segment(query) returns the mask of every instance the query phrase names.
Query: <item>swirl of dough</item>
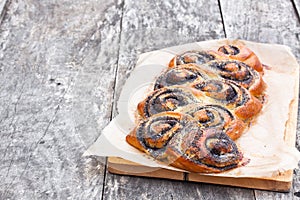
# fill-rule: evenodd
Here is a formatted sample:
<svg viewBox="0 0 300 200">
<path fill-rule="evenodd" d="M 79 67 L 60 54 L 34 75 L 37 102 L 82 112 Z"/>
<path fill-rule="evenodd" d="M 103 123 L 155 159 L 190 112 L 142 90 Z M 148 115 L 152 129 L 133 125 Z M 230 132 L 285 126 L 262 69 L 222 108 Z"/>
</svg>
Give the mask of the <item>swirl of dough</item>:
<svg viewBox="0 0 300 200">
<path fill-rule="evenodd" d="M 198 83 L 192 86 L 199 91 L 204 93 L 210 99 L 204 99 L 203 95 L 199 95 L 203 102 L 209 102 L 213 104 L 217 104 L 225 107 L 233 111 L 237 116 L 243 120 L 249 120 L 259 113 L 262 107 L 262 103 L 256 98 L 251 95 L 248 90 L 232 81 L 224 80 L 218 80 L 211 79 Z"/>
<path fill-rule="evenodd" d="M 196 83 L 193 87 L 205 93 L 205 95 L 219 101 L 226 103 L 226 104 L 235 102 L 238 98 L 240 93 L 242 93 L 239 91 L 243 88 L 237 87 L 236 86 L 228 81 L 218 80 L 210 79 L 202 82 Z"/>
<path fill-rule="evenodd" d="M 215 166 L 221 168 L 235 166 L 237 165 L 241 158 L 241 154 L 240 154 L 236 145 L 227 135 L 221 132 L 213 131 L 207 131 L 199 138 L 193 138 L 197 140 L 191 143 L 195 144 L 188 147 L 190 148 L 186 147 L 185 155 L 188 155 L 191 159 L 196 161 L 201 160 L 201 162 L 209 166 Z"/>
<path fill-rule="evenodd" d="M 224 45 L 220 47 L 219 47 L 218 51 L 220 56 L 223 57 L 230 59 L 238 60 L 244 62 L 255 70 L 259 72 L 263 72 L 263 67 L 260 61 L 253 51 L 252 51 L 244 45 L 240 44 L 235 44 L 233 45 Z M 214 55 L 217 57 L 219 56 Z"/>
<path fill-rule="evenodd" d="M 194 82 L 198 82 L 202 80 L 207 79 L 207 75 L 201 69 L 194 65 L 188 64 L 186 64 L 186 65 L 178 67 L 170 68 L 168 69 L 157 78 L 155 83 L 154 86 L 154 90 L 164 87 L 176 85 L 184 85 L 189 84 Z"/>
<path fill-rule="evenodd" d="M 143 120 L 136 127 L 125 139 L 128 143 L 156 159 L 173 166 L 194 172 L 220 172 L 237 167 L 240 163 L 242 159 L 242 155 L 235 144 L 227 135 L 220 131 L 202 130 L 196 121 L 189 115 L 170 111 L 157 114 Z"/>
<path fill-rule="evenodd" d="M 219 47 L 218 51 L 223 53 L 227 55 L 236 55 L 240 54 L 240 50 L 237 46 L 229 45 L 226 45 Z"/>
<path fill-rule="evenodd" d="M 222 131 L 228 135 L 232 140 L 235 140 L 241 136 L 246 127 L 246 125 L 243 121 L 238 118 L 229 110 L 219 105 L 213 105 L 215 104 L 207 105 L 203 105 L 203 103 L 200 103 L 196 104 L 192 104 L 184 107 L 176 111 L 182 112 L 190 115 L 195 119 L 196 119 L 202 128 L 207 129 L 211 129 L 215 130 Z"/>
<path fill-rule="evenodd" d="M 210 72 L 214 72 L 216 77 L 217 76 L 226 80 L 230 80 L 235 82 L 249 90 L 251 94 L 255 95 L 253 96 L 258 96 L 262 95 L 265 89 L 265 84 L 260 74 L 246 64 L 242 62 L 231 60 L 227 60 L 229 61 L 213 61 L 209 63 L 199 66 L 199 68 L 201 68 Z"/>
<path fill-rule="evenodd" d="M 169 62 L 169 66 L 170 68 L 175 67 L 179 65 L 191 63 L 199 64 L 203 64 L 215 59 L 215 55 L 208 53 L 210 52 L 202 51 L 188 51 L 176 56 Z"/>
<path fill-rule="evenodd" d="M 182 129 L 182 123 L 180 123 L 180 118 L 177 116 L 173 116 L 166 115 L 162 116 L 159 116 L 151 118 L 143 123 L 142 122 L 137 130 L 137 136 L 140 137 L 143 133 L 143 142 L 144 142 L 146 146 L 151 148 L 156 149 L 164 147 L 167 143 L 172 137 L 177 132 L 181 129 Z"/>
<path fill-rule="evenodd" d="M 166 159 L 167 155 L 166 153 L 166 149 L 170 142 L 176 135 L 180 135 L 188 133 L 195 131 L 200 135 L 202 134 L 202 131 L 198 125 L 197 121 L 193 119 L 190 115 L 183 114 L 178 112 L 169 111 L 156 114 L 139 122 L 135 129 L 131 133 L 126 136 L 126 141 L 133 146 L 157 159 L 164 160 L 166 161 L 171 159 Z"/>
<path fill-rule="evenodd" d="M 210 129 L 202 130 L 202 134 L 198 134 L 196 130 L 176 135 L 170 141 L 166 150 L 166 154 L 168 155 L 168 160 L 173 166 L 184 169 L 194 172 L 220 172 L 234 168 L 240 165 L 243 157 L 236 144 L 225 134 L 223 132 Z"/>
<path fill-rule="evenodd" d="M 184 87 L 177 87 L 173 86 L 175 87 L 167 87 L 156 90 L 149 94 L 143 101 L 138 104 L 138 113 L 144 118 L 149 117 L 155 114 L 162 112 L 168 111 L 172 111 L 179 107 L 185 106 L 191 103 L 199 102 L 199 99 L 197 98 L 197 94 L 194 94 L 191 89 Z"/>
</svg>

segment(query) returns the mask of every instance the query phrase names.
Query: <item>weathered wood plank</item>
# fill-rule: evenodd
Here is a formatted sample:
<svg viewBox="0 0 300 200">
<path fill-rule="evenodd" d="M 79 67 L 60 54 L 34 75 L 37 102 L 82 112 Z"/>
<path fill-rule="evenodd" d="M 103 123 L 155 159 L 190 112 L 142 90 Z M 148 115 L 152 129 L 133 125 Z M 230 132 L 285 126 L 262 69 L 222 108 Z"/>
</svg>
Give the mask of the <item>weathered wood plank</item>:
<svg viewBox="0 0 300 200">
<path fill-rule="evenodd" d="M 298 59 L 300 58 L 300 51 L 299 38 L 300 28 L 298 19 L 291 1 L 280 1 L 274 2 L 270 0 L 259 1 L 255 0 L 242 2 L 234 0 L 224 1 L 226 0 L 221 0 L 221 7 L 223 15 L 225 28 L 228 38 L 233 39 L 245 39 L 260 42 L 284 44 L 291 47 L 293 52 Z"/>
<path fill-rule="evenodd" d="M 123 84 L 133 68 L 134 68 L 137 57 L 140 53 L 175 45 L 204 40 L 215 39 L 224 37 L 223 27 L 218 5 L 218 1 L 175 1 L 171 0 L 167 1 L 155 2 L 125 0 L 120 47 L 120 55 L 118 64 L 118 68 L 116 92 L 116 97 L 118 97 Z M 189 183 L 185 182 L 146 178 L 123 176 L 115 175 L 108 173 L 106 176 L 106 182 L 104 194 L 104 199 L 203 199 L 253 199 L 253 190 L 197 183 Z"/>
<path fill-rule="evenodd" d="M 221 7 L 224 18 L 224 23 L 227 37 L 233 39 L 242 39 L 260 42 L 275 43 L 284 44 L 290 46 L 293 52 L 299 61 L 300 57 L 300 27 L 298 15 L 293 5 L 292 1 L 277 1 L 275 2 L 270 0 L 260 1 L 253 0 L 251 1 L 247 1 L 221 0 Z M 299 171 L 297 168 L 294 172 L 294 179 L 293 188 L 290 193 L 282 193 L 259 191 L 255 191 L 256 199 L 292 199 L 300 196 L 299 194 L 300 188 L 299 175 Z M 299 136 L 300 125 L 298 119 L 297 132 L 297 147 L 299 148 L 300 137 Z M 298 118 L 299 120 L 299 113 Z"/>
<path fill-rule="evenodd" d="M 8 6 L 8 4 L 11 2 L 8 0 L 0 0 L 0 25 L 2 21 L 6 12 L 6 10 Z"/>
<path fill-rule="evenodd" d="M 300 21 L 300 1 L 298 0 L 291 0 L 295 8 L 297 17 L 298 17 L 298 21 Z"/>
<path fill-rule="evenodd" d="M 252 190 L 246 189 L 229 187 L 217 185 L 204 184 L 198 183 L 186 182 L 170 180 L 165 180 L 149 178 L 132 177 L 109 174 L 109 177 L 107 177 L 107 182 L 106 186 L 107 188 L 104 193 L 104 199 L 131 199 L 135 200 L 140 199 L 161 199 L 165 200 L 182 199 L 223 199 L 221 200 L 234 199 L 238 200 L 243 199 L 254 199 L 253 195 Z"/>
<path fill-rule="evenodd" d="M 112 102 L 119 94 L 122 85 L 133 68 L 138 54 L 143 52 L 174 45 L 202 40 L 224 37 L 223 28 L 217 2 L 164 1 L 159 3 L 126 0 L 122 27 L 120 23 L 122 16 L 122 1 L 99 1 L 95 0 L 83 1 L 76 0 L 54 1 L 42 1 L 26 0 L 24 1 L 11 1 L 0 29 L 0 175 L 0 199 L 99 199 L 102 195 L 104 160 L 95 157 L 81 158 L 83 152 L 96 138 L 111 118 Z M 152 199 L 156 198 L 167 199 L 197 198 L 208 199 L 253 199 L 252 190 L 203 184 L 120 176 L 108 174 L 104 194 L 106 199 L 127 199 L 131 198 Z M 288 44 L 293 40 L 292 31 L 297 39 L 292 45 L 293 52 L 299 54 L 299 27 L 294 18 L 286 17 L 294 14 L 285 12 L 291 8 L 285 1 L 280 9 L 284 10 L 283 15 L 274 10 L 279 4 L 272 7 L 255 1 L 246 11 L 251 14 L 249 18 L 227 24 L 226 16 L 233 13 L 232 8 L 241 7 L 238 1 L 224 13 L 226 33 L 231 37 L 228 27 L 248 27 L 243 25 L 250 19 L 249 25 L 255 30 L 245 30 L 245 37 L 239 38 Z M 256 191 L 257 199 L 270 198 L 295 198 L 300 195 L 299 170 L 295 170 L 294 194 L 269 193 Z M 259 31 L 255 19 L 261 19 L 265 27 Z M 115 74 L 118 63 L 118 71 L 116 91 L 114 94 Z M 121 27 L 122 31 L 120 50 L 119 45 Z M 281 27 L 285 27 L 289 30 L 278 31 Z M 222 2 L 222 9 L 226 7 L 226 1 Z M 274 17 L 274 13 L 281 18 Z M 269 0 L 268 4 L 274 4 Z"/>
<path fill-rule="evenodd" d="M 87 146 L 91 144 L 99 134 L 101 129 L 108 123 L 111 117 L 113 90 L 118 53 L 122 2 L 118 1 L 79 0 L 49 1 L 22 0 L 11 2 L 0 28 L 0 150 L 0 199 L 101 199 L 105 164 L 105 159 L 93 157 L 83 158 L 81 156 Z"/>
</svg>

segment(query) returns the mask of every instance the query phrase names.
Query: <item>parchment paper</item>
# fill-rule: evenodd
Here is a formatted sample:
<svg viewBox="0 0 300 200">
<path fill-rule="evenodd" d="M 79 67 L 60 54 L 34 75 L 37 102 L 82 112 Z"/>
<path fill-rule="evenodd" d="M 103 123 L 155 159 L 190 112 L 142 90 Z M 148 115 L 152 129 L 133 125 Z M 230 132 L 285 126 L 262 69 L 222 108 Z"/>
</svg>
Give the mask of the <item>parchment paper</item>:
<svg viewBox="0 0 300 200">
<path fill-rule="evenodd" d="M 255 122 L 251 126 L 236 142 L 243 152 L 245 157 L 250 159 L 250 163 L 242 167 L 218 174 L 213 174 L 217 176 L 242 177 L 268 177 L 275 176 L 287 170 L 297 168 L 300 154 L 294 145 L 287 144 L 284 140 L 284 136 L 286 128 L 286 123 L 289 118 L 289 107 L 292 100 L 298 101 L 297 85 L 298 81 L 299 66 L 296 60 L 287 46 L 272 44 L 265 44 L 246 41 L 238 41 L 246 44 L 249 48 L 255 52 L 263 64 L 267 65 L 271 69 L 265 69 L 265 73 L 263 77 L 268 86 L 266 90 L 267 100 L 262 111 Z M 150 52 L 140 55 L 135 69 L 131 74 L 123 88 L 118 103 L 118 110 L 119 114 L 108 125 L 97 140 L 83 155 L 113 156 L 120 157 L 146 166 L 163 168 L 180 171 L 182 170 L 160 163 L 129 145 L 125 140 L 126 135 L 135 127 L 135 119 L 134 114 L 138 103 L 146 96 L 149 91 L 149 87 L 157 76 L 165 69 L 169 61 L 176 55 L 184 52 L 188 50 L 217 50 L 219 46 L 237 41 L 228 41 L 229 40 L 216 40 L 187 44 Z"/>
</svg>

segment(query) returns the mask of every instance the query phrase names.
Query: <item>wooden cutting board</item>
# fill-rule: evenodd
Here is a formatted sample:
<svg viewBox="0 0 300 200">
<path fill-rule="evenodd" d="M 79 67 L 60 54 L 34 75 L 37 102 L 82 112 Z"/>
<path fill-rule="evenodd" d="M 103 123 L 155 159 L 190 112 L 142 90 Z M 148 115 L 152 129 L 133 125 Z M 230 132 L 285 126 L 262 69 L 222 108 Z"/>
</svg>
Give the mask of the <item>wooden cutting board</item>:
<svg viewBox="0 0 300 200">
<path fill-rule="evenodd" d="M 121 158 L 115 157 L 109 157 L 107 163 L 109 172 L 114 174 L 127 175 L 146 177 L 159 178 L 178 180 L 187 181 L 208 183 L 224 185 L 241 187 L 257 189 L 277 191 L 288 192 L 292 186 L 293 176 L 293 170 L 287 171 L 276 176 L 255 178 L 254 177 L 240 178 L 224 177 L 220 176 L 216 176 L 194 173 L 189 173 L 181 172 L 159 168 L 153 168 L 141 165 Z M 285 135 L 284 139 L 286 143 L 290 146 L 295 146 L 296 137 L 297 121 L 298 104 L 299 74 L 295 74 L 296 78 L 295 97 L 290 104 L 290 109 L 289 118 L 286 124 Z"/>
<path fill-rule="evenodd" d="M 277 191 L 288 192 L 292 185 L 293 173 L 292 169 L 275 177 L 248 178 L 239 178 L 225 177 L 206 175 L 194 173 L 187 173 L 176 171 L 158 168 L 154 168 L 148 167 L 129 161 L 116 157 L 108 157 L 108 170 L 110 173 L 124 175 L 140 176 L 144 177 L 159 178 L 187 181 L 208 183 L 225 185 L 257 189 Z"/>
</svg>

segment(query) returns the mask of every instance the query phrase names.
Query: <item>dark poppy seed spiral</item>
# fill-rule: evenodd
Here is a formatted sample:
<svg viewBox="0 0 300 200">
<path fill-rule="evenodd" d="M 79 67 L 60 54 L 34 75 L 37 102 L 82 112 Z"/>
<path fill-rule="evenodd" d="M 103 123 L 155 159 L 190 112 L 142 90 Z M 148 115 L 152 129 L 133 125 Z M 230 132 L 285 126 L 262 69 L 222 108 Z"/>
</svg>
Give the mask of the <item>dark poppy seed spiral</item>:
<svg viewBox="0 0 300 200">
<path fill-rule="evenodd" d="M 156 80 L 156 81 L 154 85 L 154 90 L 164 87 L 166 87 L 176 85 L 185 85 L 193 82 L 197 80 L 202 80 L 206 79 L 206 76 L 201 70 L 194 66 L 190 65 L 182 65 L 174 68 L 170 68 L 159 76 Z"/>
<path fill-rule="evenodd" d="M 215 59 L 215 56 L 212 55 L 207 52 L 203 51 L 188 51 L 176 57 L 176 64 L 179 65 L 191 63 L 199 64 L 203 64 Z"/>
<path fill-rule="evenodd" d="M 242 156 L 233 140 L 232 140 L 225 134 L 221 131 L 204 130 L 201 135 L 193 134 L 195 135 L 185 135 L 183 141 L 185 141 L 184 145 L 181 145 L 179 150 L 185 158 L 193 161 L 193 162 L 208 166 L 208 167 L 212 167 L 220 170 L 234 168 L 240 161 Z"/>
<path fill-rule="evenodd" d="M 236 55 L 240 53 L 240 49 L 238 47 L 231 45 L 223 45 L 225 46 L 221 46 L 218 50 L 218 51 L 228 55 Z"/>
<path fill-rule="evenodd" d="M 203 92 L 208 96 L 216 100 L 226 103 L 232 103 L 236 101 L 238 97 L 238 93 L 237 88 L 233 86 L 230 82 L 227 81 L 217 80 L 210 79 L 194 85 L 194 88 Z"/>
<path fill-rule="evenodd" d="M 179 107 L 181 107 L 187 105 L 191 103 L 199 102 L 199 100 L 190 92 L 178 87 L 169 87 L 167 88 L 163 88 L 156 90 L 155 90 L 153 94 L 148 96 L 148 97 L 144 103 L 143 108 L 144 117 L 149 117 L 152 115 L 162 112 L 168 111 L 172 111 Z"/>
<path fill-rule="evenodd" d="M 140 124 L 137 130 L 137 137 L 141 140 L 142 140 L 144 144 L 147 148 L 158 149 L 163 148 L 173 136 L 175 134 L 182 129 L 182 125 L 180 125 L 180 119 L 172 116 L 158 116 L 156 117 L 150 118 L 146 120 Z"/>
<path fill-rule="evenodd" d="M 248 89 L 255 81 L 255 79 L 259 79 L 260 76 L 259 76 L 258 72 L 257 72 L 244 63 L 237 61 L 223 61 L 219 62 L 212 62 L 209 66 L 217 70 L 217 72 L 220 76 L 221 77 L 225 79 L 234 81 L 242 85 Z"/>
</svg>

